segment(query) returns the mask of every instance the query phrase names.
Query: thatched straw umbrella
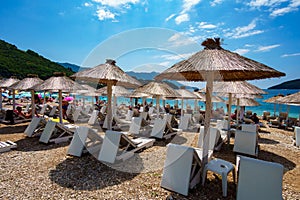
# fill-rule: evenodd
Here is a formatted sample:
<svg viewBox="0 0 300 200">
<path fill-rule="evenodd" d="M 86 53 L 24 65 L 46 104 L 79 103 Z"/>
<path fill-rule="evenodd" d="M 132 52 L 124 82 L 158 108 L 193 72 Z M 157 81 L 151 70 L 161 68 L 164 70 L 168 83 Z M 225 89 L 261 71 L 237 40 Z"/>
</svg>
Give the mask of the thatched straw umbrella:
<svg viewBox="0 0 300 200">
<path fill-rule="evenodd" d="M 112 86 L 115 85 L 119 85 L 130 88 L 140 86 L 141 84 L 140 82 L 125 73 L 122 69 L 117 66 L 115 61 L 110 59 L 107 59 L 105 64 L 101 64 L 91 69 L 89 69 L 78 72 L 71 76 L 77 79 L 88 81 L 88 82 L 103 83 L 107 85 L 108 101 L 107 114 L 108 126 L 108 130 L 110 130 L 112 125 L 112 109 L 111 105 L 112 99 Z"/>
<path fill-rule="evenodd" d="M 11 77 L 9 79 L 3 80 L 0 82 L 0 111 L 2 108 L 2 88 L 4 88 L 4 89 L 9 87 L 13 84 L 21 80 L 18 79 L 14 76 Z M 15 110 L 15 91 L 16 90 L 12 89 L 13 99 L 13 110 Z"/>
<path fill-rule="evenodd" d="M 278 101 L 276 101 L 285 95 L 276 95 L 278 96 L 274 96 L 268 99 L 264 100 L 264 102 L 270 103 L 274 103 L 274 116 L 276 116 L 276 104 L 278 104 Z"/>
<path fill-rule="evenodd" d="M 84 87 L 83 87 L 69 78 L 64 75 L 66 74 L 59 72 L 55 72 L 53 77 L 51 77 L 43 82 L 41 85 L 35 86 L 31 89 L 33 89 L 37 91 L 41 91 L 52 90 L 52 91 L 57 90 L 59 93 L 59 112 L 60 110 L 59 118 L 61 124 L 62 122 L 63 117 L 62 114 L 62 92 L 69 92 L 79 90 L 84 90 Z"/>
<path fill-rule="evenodd" d="M 208 154 L 208 149 L 209 139 L 208 135 L 209 131 L 212 104 L 211 103 L 211 99 L 213 88 L 213 81 L 239 81 L 260 79 L 284 76 L 285 74 L 269 67 L 263 64 L 239 55 L 239 54 L 231 52 L 222 48 L 220 44 L 220 38 L 213 39 L 209 38 L 201 44 L 206 48 L 203 50 L 198 52 L 187 59 L 179 62 L 175 64 L 170 68 L 164 71 L 155 78 L 156 80 L 169 79 L 183 81 L 206 81 L 206 94 L 207 98 L 206 105 L 205 121 L 204 126 L 204 139 L 203 164 L 207 164 Z"/>
<path fill-rule="evenodd" d="M 10 88 L 17 90 L 30 90 L 31 94 L 32 113 L 32 117 L 34 116 L 35 112 L 35 107 L 34 90 L 31 88 L 33 87 L 42 83 L 43 83 L 43 79 L 42 81 L 39 77 L 38 79 L 38 75 L 34 74 L 28 74 L 27 77 L 18 82 L 17 82 L 9 87 Z"/>
<path fill-rule="evenodd" d="M 170 97 L 171 98 L 178 97 L 179 95 L 175 90 L 165 83 L 161 82 L 149 82 L 149 83 L 138 88 L 134 91 L 134 93 L 138 92 L 139 93 L 145 93 L 151 95 L 156 98 L 156 104 L 157 114 L 157 118 L 159 115 L 159 101 L 161 97 L 166 97 L 166 98 Z"/>
<path fill-rule="evenodd" d="M 289 106 L 292 105 L 300 106 L 300 92 L 296 92 L 298 93 L 291 94 L 284 97 L 279 98 L 278 97 L 277 102 L 285 104 L 289 105 L 288 106 L 288 113 L 289 111 Z M 300 112 L 299 114 L 299 120 L 300 118 Z M 288 116 L 287 117 L 288 119 Z"/>
<path fill-rule="evenodd" d="M 191 92 L 183 88 L 179 89 L 177 89 L 176 92 L 180 95 L 179 97 L 181 100 L 181 116 L 183 116 L 183 100 L 186 99 L 198 99 L 198 96 Z"/>
<path fill-rule="evenodd" d="M 232 105 L 247 106 L 259 106 L 260 104 L 252 98 L 233 98 Z"/>
</svg>

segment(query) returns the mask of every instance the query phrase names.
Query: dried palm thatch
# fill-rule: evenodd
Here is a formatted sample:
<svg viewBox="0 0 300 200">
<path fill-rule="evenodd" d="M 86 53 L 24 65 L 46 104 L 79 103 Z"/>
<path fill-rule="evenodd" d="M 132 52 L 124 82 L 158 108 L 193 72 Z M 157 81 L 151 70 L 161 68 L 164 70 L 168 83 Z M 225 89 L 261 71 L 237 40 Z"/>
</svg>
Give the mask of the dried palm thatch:
<svg viewBox="0 0 300 200">
<path fill-rule="evenodd" d="M 295 93 L 290 95 L 286 95 L 288 96 L 282 97 L 277 99 L 277 102 L 287 104 L 300 104 L 300 92 Z"/>
<path fill-rule="evenodd" d="M 212 97 L 211 101 L 214 102 L 224 102 L 226 101 L 222 98 L 218 96 L 212 96 L 211 99 Z M 204 96 L 200 101 L 206 102 L 206 96 Z"/>
<path fill-rule="evenodd" d="M 263 98 L 263 96 L 259 94 L 232 94 L 232 97 L 237 98 L 253 98 L 251 99 L 259 98 Z M 219 93 L 217 94 L 223 97 L 229 97 L 229 93 Z"/>
<path fill-rule="evenodd" d="M 154 96 L 152 95 L 140 92 L 134 91 L 133 92 L 127 95 L 127 97 L 132 98 L 141 98 L 145 97 L 146 98 Z"/>
<path fill-rule="evenodd" d="M 266 94 L 266 92 L 256 86 L 245 81 L 230 81 L 226 82 L 214 82 L 213 88 L 213 92 L 222 93 L 241 94 Z"/>
<path fill-rule="evenodd" d="M 118 85 L 130 88 L 134 88 L 138 86 L 143 85 L 140 82 L 135 79 L 124 72 L 121 68 L 116 65 L 114 60 L 108 59 L 107 60 L 105 64 L 101 64 L 97 66 L 90 69 L 85 70 L 78 72 L 71 76 L 71 77 L 89 82 L 102 83 L 106 84 L 109 82 L 113 82 L 113 85 Z"/>
<path fill-rule="evenodd" d="M 131 92 L 122 86 L 113 86 L 112 89 L 112 94 L 116 96 L 126 96 L 130 94 Z M 107 86 L 103 87 L 95 91 L 95 92 L 105 96 L 106 94 L 107 96 Z"/>
<path fill-rule="evenodd" d="M 174 97 L 178 97 L 180 96 L 175 90 L 165 83 L 161 82 L 149 82 L 149 83 L 138 88 L 133 92 L 145 93 L 154 96 Z"/>
<path fill-rule="evenodd" d="M 41 85 L 34 86 L 33 89 L 35 89 L 37 91 L 41 91 L 56 90 L 64 92 L 71 92 L 79 90 L 84 90 L 85 88 L 71 79 L 67 77 L 66 77 L 64 73 L 56 72 L 55 72 L 53 77 L 51 77 L 43 82 Z"/>
<path fill-rule="evenodd" d="M 188 99 L 199 99 L 199 97 L 193 93 L 185 89 L 177 89 L 176 91 L 180 96 L 177 98 Z"/>
<path fill-rule="evenodd" d="M 234 98 L 233 97 L 232 105 L 247 106 L 259 106 L 260 104 L 258 102 L 251 98 L 240 98 L 238 103 L 238 99 Z M 228 100 L 227 103 L 228 105 Z"/>
<path fill-rule="evenodd" d="M 39 84 L 44 83 L 42 82 L 44 81 L 37 77 L 39 76 L 33 74 L 29 74 L 28 76 L 27 74 L 27 77 L 11 85 L 9 88 L 20 90 L 28 90 L 35 86 L 36 85 L 41 85 Z"/>
<path fill-rule="evenodd" d="M 274 96 L 268 99 L 264 100 L 264 102 L 271 103 L 279 103 L 276 101 L 285 95 L 276 95 L 278 96 Z"/>
<path fill-rule="evenodd" d="M 20 80 L 13 76 L 8 79 L 5 79 L 0 82 L 0 87 L 3 88 L 7 88 L 14 84 L 15 83 L 19 81 L 20 81 Z"/>
<path fill-rule="evenodd" d="M 204 81 L 208 80 L 208 73 L 213 73 L 215 78 L 220 81 L 239 81 L 259 79 L 269 78 L 276 77 L 285 76 L 285 73 L 280 72 L 263 64 L 245 57 L 233 52 L 223 49 L 220 45 L 219 38 L 216 38 L 214 42 L 211 41 L 213 39 L 208 39 L 202 43 L 205 49 L 196 53 L 186 60 L 181 61 L 175 64 L 171 67 L 155 77 L 156 80 L 160 80 L 167 79 L 183 81 Z M 206 41 L 210 41 L 208 45 Z"/>
</svg>

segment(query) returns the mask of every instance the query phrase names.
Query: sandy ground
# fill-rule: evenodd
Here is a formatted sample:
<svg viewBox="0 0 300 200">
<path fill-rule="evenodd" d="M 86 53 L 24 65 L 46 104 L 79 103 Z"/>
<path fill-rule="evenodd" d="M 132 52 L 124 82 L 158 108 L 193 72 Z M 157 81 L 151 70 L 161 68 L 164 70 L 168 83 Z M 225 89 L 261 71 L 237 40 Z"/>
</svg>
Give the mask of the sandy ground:
<svg viewBox="0 0 300 200">
<path fill-rule="evenodd" d="M 164 162 L 166 149 L 165 145 L 170 142 L 185 145 L 194 145 L 197 138 L 196 133 L 185 133 L 170 140 L 155 142 L 154 146 L 137 154 L 125 162 L 110 166 L 103 164 L 90 154 L 86 154 L 79 158 L 66 155 L 69 143 L 49 144 L 48 145 L 39 143 L 39 138 L 29 138 L 24 135 L 24 131 L 28 123 L 14 125 L 6 125 L 0 124 L 0 141 L 12 140 L 18 144 L 17 149 L 6 152 L 0 154 L 0 198 L 3 199 L 235 199 L 236 193 L 236 187 L 230 174 L 228 177 L 228 195 L 226 198 L 222 197 L 221 177 L 208 172 L 208 178 L 204 187 L 200 185 L 190 191 L 187 197 L 169 191 L 160 187 L 162 173 L 162 169 Z M 283 199 L 300 199 L 300 148 L 293 145 L 293 131 L 274 128 L 262 128 L 259 134 L 259 145 L 260 149 L 258 159 L 280 163 L 284 166 L 283 189 Z M 233 148 L 234 138 L 231 138 L 230 145 L 223 145 L 219 152 L 214 152 L 214 157 L 223 159 L 235 164 L 236 160 L 235 155 L 232 150 Z"/>
</svg>

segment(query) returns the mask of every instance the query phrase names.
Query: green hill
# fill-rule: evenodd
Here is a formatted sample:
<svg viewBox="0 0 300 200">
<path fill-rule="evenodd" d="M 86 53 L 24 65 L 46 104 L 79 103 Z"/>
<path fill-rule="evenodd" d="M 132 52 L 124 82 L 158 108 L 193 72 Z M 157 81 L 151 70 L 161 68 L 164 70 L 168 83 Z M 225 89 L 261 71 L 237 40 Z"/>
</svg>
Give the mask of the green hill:
<svg viewBox="0 0 300 200">
<path fill-rule="evenodd" d="M 300 89 L 300 79 L 294 79 L 296 80 L 287 81 L 282 83 L 268 88 L 269 89 Z"/>
<path fill-rule="evenodd" d="M 70 68 L 66 68 L 41 56 L 37 53 L 31 50 L 24 51 L 20 50 L 14 45 L 8 43 L 0 39 L 0 77 L 8 78 L 12 76 L 15 76 L 20 79 L 26 78 L 27 74 L 38 74 L 39 77 L 44 80 L 52 76 L 54 72 L 65 72 L 68 77 L 74 73 Z"/>
</svg>

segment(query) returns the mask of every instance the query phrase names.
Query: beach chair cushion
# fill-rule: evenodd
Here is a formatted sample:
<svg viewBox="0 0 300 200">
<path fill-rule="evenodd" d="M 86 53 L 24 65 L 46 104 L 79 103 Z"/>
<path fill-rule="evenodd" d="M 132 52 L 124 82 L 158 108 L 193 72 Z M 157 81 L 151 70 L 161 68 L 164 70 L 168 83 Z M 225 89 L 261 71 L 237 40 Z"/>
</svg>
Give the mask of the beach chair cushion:
<svg viewBox="0 0 300 200">
<path fill-rule="evenodd" d="M 280 164 L 272 162 L 269 162 L 252 158 L 241 156 L 239 162 L 238 178 L 237 195 L 237 200 L 264 200 L 268 199 L 277 200 L 282 200 L 282 189 L 283 171 L 284 167 Z"/>
<path fill-rule="evenodd" d="M 253 156 L 257 156 L 258 154 L 258 146 L 257 133 L 253 132 L 242 131 L 240 130 L 236 130 L 235 134 L 235 138 L 233 151 L 237 153 L 245 154 Z"/>
</svg>

